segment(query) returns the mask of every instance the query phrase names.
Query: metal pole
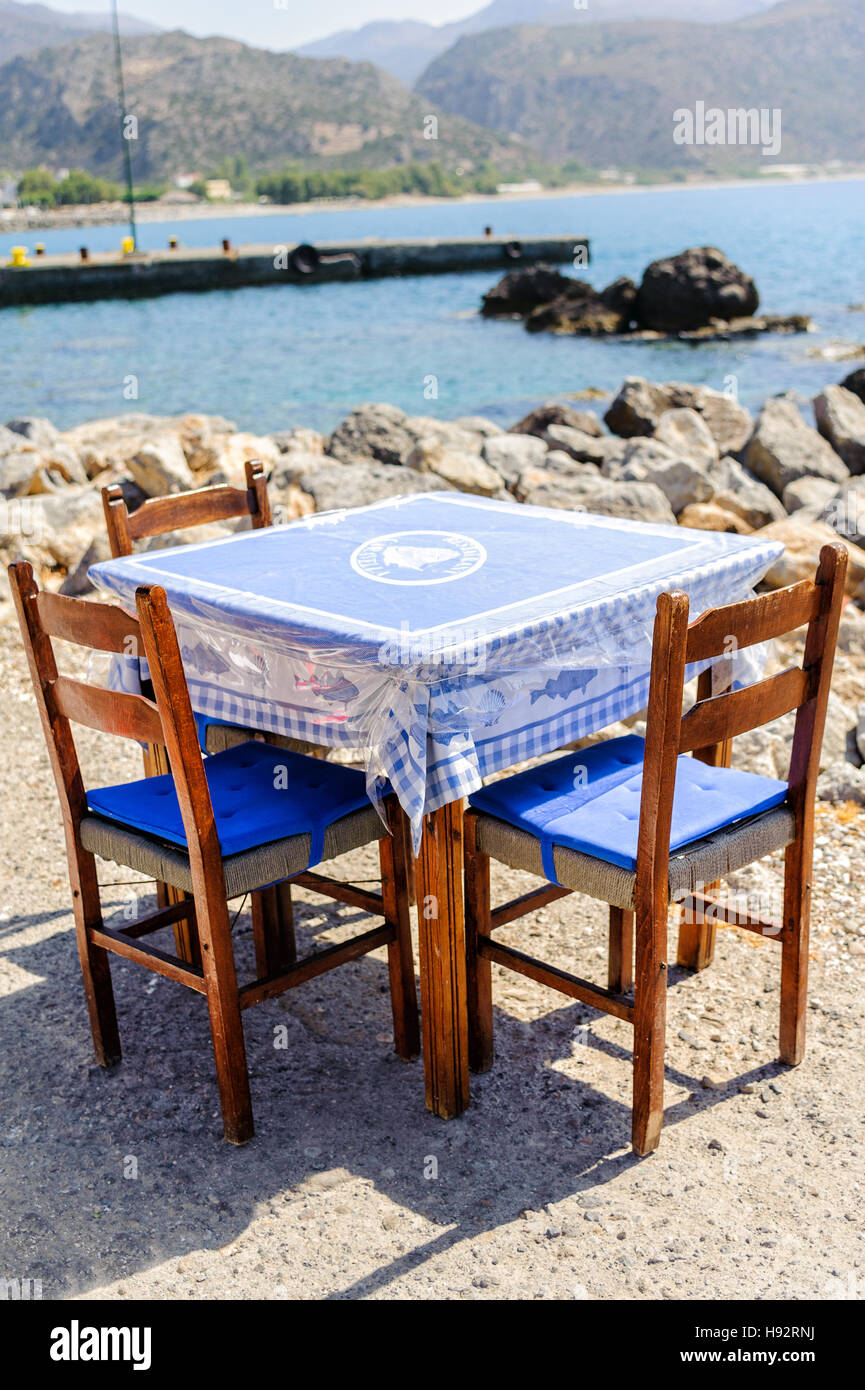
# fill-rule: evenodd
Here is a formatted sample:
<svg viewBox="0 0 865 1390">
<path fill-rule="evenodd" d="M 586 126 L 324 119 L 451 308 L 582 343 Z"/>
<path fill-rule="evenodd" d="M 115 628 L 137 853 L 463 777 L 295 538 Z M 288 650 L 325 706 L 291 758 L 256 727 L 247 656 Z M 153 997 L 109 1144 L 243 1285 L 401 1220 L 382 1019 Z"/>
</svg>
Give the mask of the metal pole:
<svg viewBox="0 0 865 1390">
<path fill-rule="evenodd" d="M 133 249 L 137 249 L 137 234 L 136 230 L 134 194 L 130 142 L 125 133 L 126 103 L 123 73 L 118 10 L 118 0 L 112 0 L 113 25 L 119 101 L 121 116 L 121 136 L 123 143 L 129 210 L 130 229 L 133 243 Z"/>
</svg>

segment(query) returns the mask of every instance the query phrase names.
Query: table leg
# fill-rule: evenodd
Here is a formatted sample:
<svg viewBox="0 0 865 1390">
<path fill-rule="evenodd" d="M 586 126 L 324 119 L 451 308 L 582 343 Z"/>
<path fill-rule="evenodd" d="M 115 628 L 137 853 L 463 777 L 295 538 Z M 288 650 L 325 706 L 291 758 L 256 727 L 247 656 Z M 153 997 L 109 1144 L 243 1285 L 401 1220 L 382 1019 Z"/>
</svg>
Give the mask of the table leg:
<svg viewBox="0 0 865 1390">
<path fill-rule="evenodd" d="M 418 868 L 418 910 L 424 1070 L 427 1108 L 442 1118 L 455 1118 L 469 1104 L 468 1029 L 462 854 L 463 804 L 455 801 L 425 818 Z"/>
</svg>

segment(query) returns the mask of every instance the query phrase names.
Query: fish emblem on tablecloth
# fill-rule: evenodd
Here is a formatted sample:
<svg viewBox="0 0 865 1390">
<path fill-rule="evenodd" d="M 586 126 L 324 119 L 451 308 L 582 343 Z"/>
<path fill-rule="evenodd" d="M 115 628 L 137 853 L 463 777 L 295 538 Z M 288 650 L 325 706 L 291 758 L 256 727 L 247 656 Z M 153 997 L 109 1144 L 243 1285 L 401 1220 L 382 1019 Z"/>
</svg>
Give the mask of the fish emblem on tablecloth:
<svg viewBox="0 0 865 1390">
<path fill-rule="evenodd" d="M 564 699 L 576 692 L 583 694 L 590 685 L 598 673 L 597 669 L 586 668 L 582 670 L 571 670 L 563 671 L 557 676 L 548 680 L 543 687 L 532 691 L 530 698 L 531 706 L 543 698 L 557 698 Z"/>
</svg>

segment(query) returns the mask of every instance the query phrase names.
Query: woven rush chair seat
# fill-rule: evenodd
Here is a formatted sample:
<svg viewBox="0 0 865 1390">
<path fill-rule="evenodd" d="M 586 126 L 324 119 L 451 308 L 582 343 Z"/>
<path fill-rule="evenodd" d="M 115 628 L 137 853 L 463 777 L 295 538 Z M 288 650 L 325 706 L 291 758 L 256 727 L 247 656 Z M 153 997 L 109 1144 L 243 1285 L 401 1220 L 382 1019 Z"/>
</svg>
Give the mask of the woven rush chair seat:
<svg viewBox="0 0 865 1390">
<path fill-rule="evenodd" d="M 355 769 L 326 763 L 251 740 L 205 759 L 204 767 L 222 853 L 226 895 L 231 898 L 298 875 L 314 865 L 381 839 L 383 824 L 367 798 L 364 775 Z M 193 891 L 187 843 L 173 778 L 169 774 L 87 792 L 90 814 L 81 821 L 82 844 L 101 858 L 123 864 L 183 891 Z M 277 772 L 283 784 L 274 785 Z"/>
<path fill-rule="evenodd" d="M 795 820 L 789 809 L 780 807 L 721 830 L 671 854 L 669 865 L 668 898 L 671 903 L 681 901 L 704 885 L 723 879 L 761 858 L 784 848 L 795 839 Z M 636 898 L 636 872 L 561 846 L 554 846 L 553 854 L 557 883 L 563 887 L 624 910 L 634 911 Z M 485 813 L 480 813 L 476 819 L 478 848 L 481 852 L 514 869 L 545 878 L 541 844 L 534 835 Z"/>
<path fill-rule="evenodd" d="M 631 911 L 635 905 L 637 837 L 642 786 L 644 740 L 632 735 L 609 740 L 490 784 L 468 798 L 477 813 L 478 848 L 511 867 L 546 877 L 548 881 Z M 782 805 L 787 795 L 787 783 L 723 767 L 711 767 L 682 756 L 678 762 L 671 831 L 668 888 L 669 901 L 678 901 L 696 890 L 698 885 L 712 882 L 790 843 L 795 836 L 794 817 Z"/>
</svg>

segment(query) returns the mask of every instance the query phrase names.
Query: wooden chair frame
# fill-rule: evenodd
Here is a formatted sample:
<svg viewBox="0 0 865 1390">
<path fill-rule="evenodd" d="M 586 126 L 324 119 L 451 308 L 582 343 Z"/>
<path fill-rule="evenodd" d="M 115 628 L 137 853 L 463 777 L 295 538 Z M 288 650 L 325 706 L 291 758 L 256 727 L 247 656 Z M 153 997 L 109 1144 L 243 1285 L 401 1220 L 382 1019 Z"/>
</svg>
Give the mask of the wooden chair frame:
<svg viewBox="0 0 865 1390">
<path fill-rule="evenodd" d="M 115 558 L 133 555 L 135 541 L 184 528 L 249 515 L 254 530 L 272 526 L 272 515 L 264 466 L 260 460 L 252 460 L 245 463 L 246 489 L 218 485 L 147 500 L 130 514 L 120 486 L 102 488 L 102 499 L 111 556 Z M 281 960 L 290 965 L 295 959 L 292 897 L 290 885 L 286 884 L 252 895 L 252 910 L 257 942 L 260 937 L 268 943 L 261 948 L 272 954 L 275 944 L 281 943 Z M 183 959 L 196 964 L 196 943 L 185 918 L 175 922 L 174 932 L 177 953 Z M 144 767 L 146 776 L 159 776 L 169 770 L 164 750 L 158 744 L 144 747 Z M 183 900 L 184 894 L 168 885 L 157 884 L 159 906 L 164 908 Z M 249 736 L 260 737 L 256 731 L 250 731 Z"/>
<path fill-rule="evenodd" d="M 731 922 L 779 942 L 782 951 L 779 1057 L 792 1066 L 804 1057 L 808 951 L 816 782 L 847 564 L 846 549 L 838 542 L 822 548 L 816 579 L 704 614 L 689 626 L 689 600 L 679 591 L 659 596 L 655 623 L 638 838 L 634 911 L 610 907 L 608 987 L 603 989 L 493 940 L 493 930 L 573 890 L 549 884 L 499 908 L 490 909 L 490 859 L 477 848 L 478 813 L 470 810 L 465 819 L 466 908 L 470 1064 L 475 1071 L 487 1070 L 493 1062 L 492 962 L 496 962 L 593 1007 L 626 1020 L 634 1026 L 634 1091 L 632 1142 L 637 1154 L 649 1154 L 659 1143 L 663 1111 L 670 837 L 677 758 L 684 752 L 715 766 L 728 765 L 734 737 L 796 710 L 787 802 L 795 817 L 795 837 L 786 849 L 783 917 L 780 923 L 763 922 L 731 912 L 708 891 L 688 897 L 679 954 L 701 966 L 710 960 L 716 922 Z M 686 668 L 808 625 L 802 664 L 738 690 L 727 687 L 713 695 L 710 670 L 700 678 L 697 703 L 683 716 L 682 707 Z"/>
<path fill-rule="evenodd" d="M 173 621 L 162 588 L 144 587 L 137 591 L 138 622 L 119 608 L 38 591 L 30 564 L 21 561 L 9 566 L 10 581 L 63 815 L 79 955 L 97 1060 L 104 1068 L 120 1061 L 121 1049 L 107 954 L 116 953 L 202 994 L 207 998 L 226 1139 L 240 1145 L 253 1135 L 253 1119 L 241 1016 L 244 1009 L 387 944 L 396 1051 L 407 1060 L 419 1055 L 419 1031 L 409 917 L 406 839 L 403 814 L 392 797 L 387 803 L 390 832 L 380 840 L 382 891 L 378 894 L 307 871 L 292 881 L 385 918 L 384 923 L 349 941 L 287 965 L 277 920 L 266 916 L 255 923 L 256 980 L 237 986 L 221 849 Z M 71 727 L 75 723 L 162 748 L 173 771 L 187 841 L 193 892 L 122 928 L 107 927 L 103 921 L 95 856 L 82 846 L 80 827 L 89 807 Z M 130 654 L 143 649 L 149 663 L 156 699 L 91 686 L 58 673 L 52 637 L 102 652 Z M 182 919 L 195 945 L 192 962 L 142 942 L 142 938 Z"/>
</svg>

